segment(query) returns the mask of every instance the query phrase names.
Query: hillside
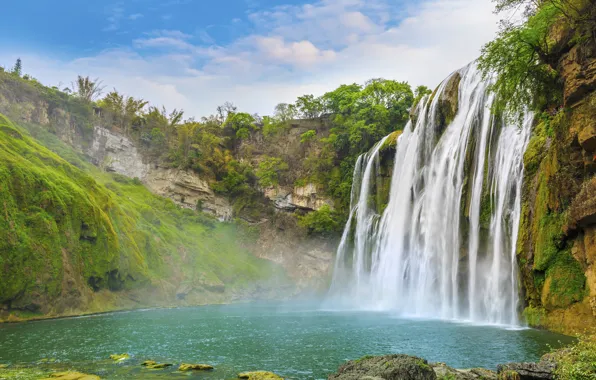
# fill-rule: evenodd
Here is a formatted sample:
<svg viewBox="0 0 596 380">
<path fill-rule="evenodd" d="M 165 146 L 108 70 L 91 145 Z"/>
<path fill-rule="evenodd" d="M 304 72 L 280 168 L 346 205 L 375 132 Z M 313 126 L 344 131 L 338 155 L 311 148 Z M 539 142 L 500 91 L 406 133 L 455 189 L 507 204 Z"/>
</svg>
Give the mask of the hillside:
<svg viewBox="0 0 596 380">
<path fill-rule="evenodd" d="M 2 275 L 0 281 L 0 319 L 12 319 L 71 314 L 148 306 L 169 306 L 267 297 L 268 289 L 277 288 L 272 295 L 284 295 L 283 284 L 288 284 L 282 269 L 268 261 L 256 258 L 243 246 L 255 240 L 255 232 L 247 227 L 222 223 L 203 213 L 177 207 L 172 201 L 153 195 L 138 181 L 116 174 L 104 173 L 86 162 L 67 146 L 47 134 L 52 146 L 81 167 L 77 168 L 35 141 L 27 132 L 2 116 L 0 120 L 0 191 L 3 207 L 0 223 L 0 243 Z"/>
</svg>

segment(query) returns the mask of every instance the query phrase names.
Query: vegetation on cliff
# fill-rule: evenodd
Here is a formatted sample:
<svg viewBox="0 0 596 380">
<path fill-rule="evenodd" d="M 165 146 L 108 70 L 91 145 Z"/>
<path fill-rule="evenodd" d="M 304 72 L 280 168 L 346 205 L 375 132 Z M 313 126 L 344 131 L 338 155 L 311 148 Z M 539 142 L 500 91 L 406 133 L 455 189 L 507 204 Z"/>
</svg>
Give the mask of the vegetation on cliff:
<svg viewBox="0 0 596 380">
<path fill-rule="evenodd" d="M 39 314 L 57 315 L 80 310 L 92 311 L 109 310 L 117 305 L 93 305 L 95 295 L 105 290 L 136 293 L 129 306 L 164 305 L 174 304 L 177 296 L 194 298 L 194 302 L 214 301 L 243 289 L 249 292 L 251 286 L 268 281 L 275 272 L 273 264 L 253 257 L 241 244 L 251 237 L 238 226 L 220 223 L 202 213 L 178 208 L 172 201 L 154 196 L 136 180 L 104 173 L 79 158 L 77 162 L 84 170 L 75 167 L 31 138 L 25 129 L 13 125 L 5 116 L 0 116 L 0 192 L 2 214 L 0 221 L 0 304 L 7 313 L 17 317 Z M 42 137 L 63 152 L 71 151 L 71 159 L 78 156 L 47 131 Z M 180 286 L 187 290 L 178 295 Z"/>
<path fill-rule="evenodd" d="M 593 151 L 589 141 L 595 136 L 592 126 L 596 112 L 592 83 L 596 79 L 589 66 L 595 61 L 596 33 L 596 4 L 583 0 L 547 0 L 538 2 L 519 0 L 498 0 L 497 10 L 525 9 L 527 19 L 520 23 L 503 22 L 502 29 L 497 39 L 485 46 L 479 64 L 486 77 L 496 76 L 492 89 L 496 93 L 495 111 L 517 121 L 526 110 L 534 111 L 538 116 L 524 157 L 525 171 L 522 210 L 517 251 L 527 305 L 524 315 L 530 324 L 569 333 L 584 331 L 587 321 L 596 321 L 595 283 L 591 279 L 594 273 L 592 249 L 584 244 L 584 235 L 591 235 L 593 227 L 587 215 L 580 217 L 588 222 L 576 223 L 570 215 L 570 204 L 586 204 L 576 200 L 583 184 L 594 176 Z"/>
</svg>

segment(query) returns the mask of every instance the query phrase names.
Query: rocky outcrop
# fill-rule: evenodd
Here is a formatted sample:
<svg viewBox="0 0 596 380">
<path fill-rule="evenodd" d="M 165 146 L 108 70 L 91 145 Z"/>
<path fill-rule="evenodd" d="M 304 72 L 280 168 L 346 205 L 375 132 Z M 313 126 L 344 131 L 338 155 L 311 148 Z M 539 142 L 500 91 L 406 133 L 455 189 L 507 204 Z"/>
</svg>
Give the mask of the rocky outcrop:
<svg viewBox="0 0 596 380">
<path fill-rule="evenodd" d="M 555 378 L 554 373 L 556 367 L 556 363 L 549 361 L 542 361 L 538 363 L 510 363 L 498 366 L 497 371 L 501 379 L 522 380 L 550 380 Z"/>
<path fill-rule="evenodd" d="M 123 135 L 113 132 L 97 125 L 94 129 L 92 142 L 89 148 L 85 152 L 90 158 L 92 162 L 97 166 L 108 172 L 115 172 L 133 178 L 138 178 L 142 180 L 149 174 L 150 165 L 143 162 L 143 158 L 133 142 L 128 138 Z"/>
<path fill-rule="evenodd" d="M 292 187 L 294 188 L 280 186 L 263 189 L 264 196 L 270 200 L 277 209 L 291 212 L 299 209 L 309 211 L 313 211 L 318 210 L 325 205 L 333 207 L 333 201 L 326 197 L 322 196 L 321 191 L 317 185 L 313 184 L 308 184 L 301 187 Z"/>
<path fill-rule="evenodd" d="M 216 195 L 211 188 L 208 181 L 201 178 L 197 173 L 190 171 L 156 166 L 150 169 L 145 177 L 142 179 L 145 185 L 155 194 L 171 199 L 177 204 L 182 207 L 192 209 L 199 209 L 217 216 L 221 220 L 231 220 L 233 211 L 227 199 Z"/>
<path fill-rule="evenodd" d="M 566 54 L 562 58 L 559 62 L 558 68 L 564 81 L 564 101 L 567 106 L 572 106 L 584 99 L 590 93 L 596 90 L 596 44 L 577 44 Z"/>
<path fill-rule="evenodd" d="M 579 40 L 570 38 L 574 31 L 555 29 L 555 52 L 560 55 L 556 66 L 563 83 L 563 96 L 566 107 L 555 111 L 548 123 L 536 122 L 524 159 L 525 167 L 522 212 L 518 243 L 518 256 L 527 307 L 523 314 L 531 325 L 569 334 L 582 332 L 596 324 L 596 205 L 595 197 L 596 189 L 596 91 L 596 42 L 592 39 Z"/>
<path fill-rule="evenodd" d="M 336 373 L 329 376 L 328 380 L 428 380 L 436 380 L 437 376 L 427 361 L 418 357 L 396 354 L 376 357 L 366 357 L 356 360 L 350 361 L 340 367 Z"/>
<path fill-rule="evenodd" d="M 263 371 L 254 371 L 252 372 L 245 372 L 238 374 L 238 378 L 240 379 L 253 380 L 283 380 L 283 378 L 282 377 L 271 372 Z"/>
</svg>

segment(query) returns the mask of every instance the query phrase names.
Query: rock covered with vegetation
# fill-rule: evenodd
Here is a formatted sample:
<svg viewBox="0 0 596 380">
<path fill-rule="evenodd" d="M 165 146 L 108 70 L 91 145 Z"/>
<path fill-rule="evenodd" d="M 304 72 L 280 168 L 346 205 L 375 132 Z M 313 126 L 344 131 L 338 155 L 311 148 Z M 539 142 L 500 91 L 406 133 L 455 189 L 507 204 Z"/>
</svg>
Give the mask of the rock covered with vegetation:
<svg viewBox="0 0 596 380">
<path fill-rule="evenodd" d="M 122 176 L 103 173 L 50 134 L 43 135 L 49 143 L 77 166 L 66 161 L 34 140 L 25 129 L 16 126 L 0 115 L 0 194 L 2 213 L 0 220 L 0 260 L 2 271 L 0 278 L 0 319 L 14 320 L 147 306 L 179 304 L 183 302 L 197 303 L 229 299 L 236 289 L 248 290 L 268 281 L 275 272 L 274 264 L 258 259 L 240 245 L 243 237 L 250 238 L 236 226 L 221 224 L 201 212 L 179 209 L 170 201 L 153 195 L 137 181 Z M 176 291 L 183 283 L 190 287 L 184 300 L 176 299 Z M 213 286 L 221 287 L 224 291 L 212 292 Z"/>
<path fill-rule="evenodd" d="M 514 120 L 526 109 L 533 110 L 537 117 L 524 159 L 525 171 L 522 209 L 517 252 L 527 308 L 523 312 L 529 324 L 567 333 L 581 332 L 596 325 L 596 257 L 593 252 L 595 246 L 596 220 L 592 203 L 594 196 L 592 192 L 595 171 L 596 111 L 596 4 L 588 0 L 548 0 L 540 2 L 517 0 L 498 0 L 498 9 L 525 8 L 528 17 L 525 23 L 505 23 L 499 37 L 485 47 L 479 63 L 486 75 L 499 74 L 492 87 L 496 96 L 495 110 Z"/>
<path fill-rule="evenodd" d="M 328 377 L 329 380 L 357 380 L 364 379 L 375 380 L 379 379 L 388 380 L 436 380 L 437 376 L 427 361 L 421 358 L 405 355 L 396 354 L 376 357 L 372 356 L 367 356 L 357 360 L 350 361 L 339 368 L 336 374 L 333 374 Z"/>
</svg>

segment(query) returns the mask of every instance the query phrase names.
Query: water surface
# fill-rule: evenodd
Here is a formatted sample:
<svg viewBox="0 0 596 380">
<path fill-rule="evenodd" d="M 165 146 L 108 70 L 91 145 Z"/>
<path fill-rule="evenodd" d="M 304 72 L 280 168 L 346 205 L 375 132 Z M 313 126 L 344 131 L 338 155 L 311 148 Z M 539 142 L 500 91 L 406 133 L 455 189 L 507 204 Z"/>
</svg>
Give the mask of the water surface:
<svg viewBox="0 0 596 380">
<path fill-rule="evenodd" d="M 570 342 L 568 337 L 530 329 L 513 329 L 431 320 L 417 320 L 398 318 L 390 313 L 322 311 L 314 307 L 310 309 L 275 305 L 230 305 L 190 308 L 147 310 L 17 324 L 0 324 L 0 363 L 35 363 L 43 359 L 56 359 L 58 365 L 97 374 L 106 379 L 165 377 L 190 376 L 181 374 L 173 375 L 173 371 L 150 372 L 139 365 L 143 360 L 151 359 L 161 362 L 209 363 L 217 367 L 214 372 L 191 375 L 205 379 L 233 379 L 238 372 L 250 370 L 268 370 L 293 379 L 324 379 L 345 361 L 368 355 L 402 353 L 421 356 L 431 361 L 440 361 L 459 368 L 482 367 L 494 369 L 497 364 L 513 361 L 533 361 L 549 350 L 549 346 L 559 347 L 561 341 Z M 132 360 L 117 365 L 107 359 L 111 353 L 131 353 Z"/>
</svg>

